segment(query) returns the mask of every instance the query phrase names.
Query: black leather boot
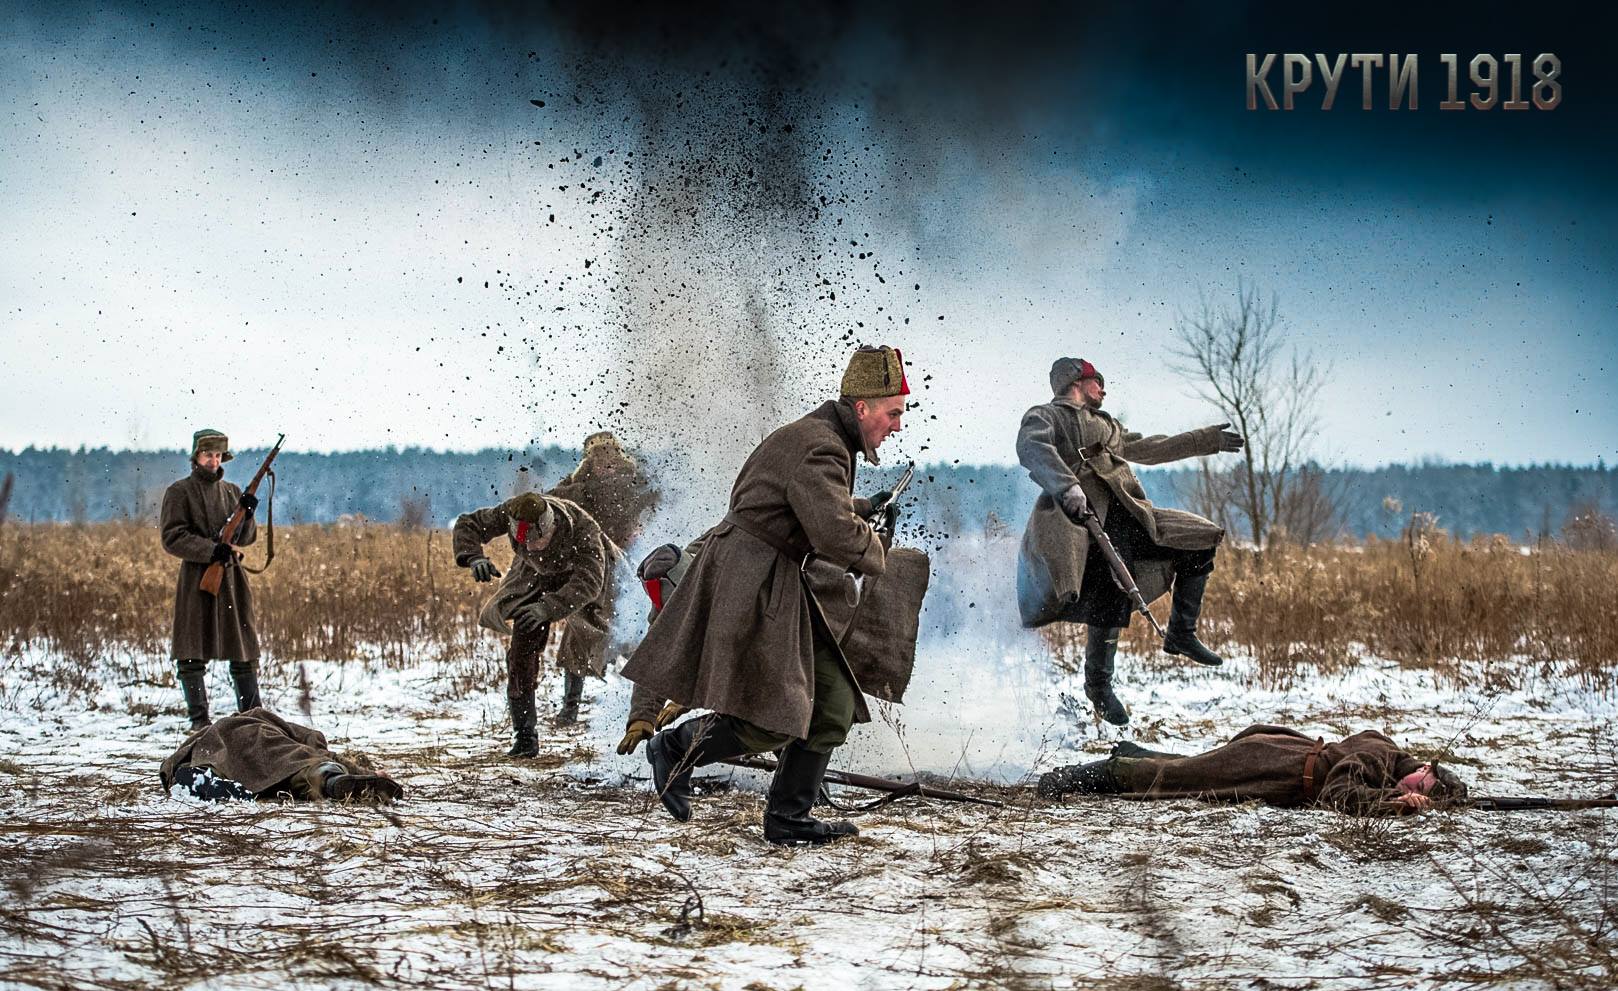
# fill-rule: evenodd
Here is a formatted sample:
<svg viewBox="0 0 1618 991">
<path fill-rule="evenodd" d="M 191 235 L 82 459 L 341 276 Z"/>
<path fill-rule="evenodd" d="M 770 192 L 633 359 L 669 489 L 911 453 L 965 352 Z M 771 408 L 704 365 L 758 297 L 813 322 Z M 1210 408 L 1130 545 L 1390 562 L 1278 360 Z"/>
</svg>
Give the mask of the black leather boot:
<svg viewBox="0 0 1618 991">
<path fill-rule="evenodd" d="M 206 683 L 206 668 L 190 669 L 182 663 L 176 672 L 184 697 L 191 731 L 196 731 L 210 726 L 209 704 Z"/>
<path fill-rule="evenodd" d="M 647 758 L 651 766 L 654 788 L 663 805 L 676 820 L 684 822 L 690 819 L 691 773 L 693 769 L 747 753 L 746 748 L 737 737 L 728 719 L 706 715 L 688 720 L 676 726 L 658 733 L 646 744 Z"/>
<path fill-rule="evenodd" d="M 230 661 L 230 673 L 235 694 L 238 713 L 262 706 L 258 682 L 258 670 L 256 662 Z"/>
<path fill-rule="evenodd" d="M 1131 741 L 1120 741 L 1114 745 L 1111 752 L 1112 756 L 1130 758 L 1179 759 L 1189 755 L 1152 750 Z"/>
<path fill-rule="evenodd" d="M 765 839 L 777 845 L 821 844 L 859 834 L 853 823 L 838 821 L 828 822 L 813 818 L 810 814 L 830 761 L 830 755 L 810 751 L 798 740 L 783 749 L 768 796 L 764 820 Z"/>
<path fill-rule="evenodd" d="M 1113 725 L 1126 725 L 1129 720 L 1128 712 L 1113 692 L 1112 681 L 1120 628 L 1111 628 L 1092 625 L 1087 627 L 1084 670 L 1084 689 L 1086 697 L 1092 704 L 1098 717 Z"/>
<path fill-rule="evenodd" d="M 322 796 L 330 800 L 378 804 L 390 803 L 402 797 L 403 789 L 396 781 L 384 775 L 372 774 L 350 774 L 340 765 L 322 766 L 322 771 L 326 772 L 322 782 Z"/>
<path fill-rule="evenodd" d="M 1072 765 L 1055 769 L 1040 776 L 1037 788 L 1039 796 L 1050 799 L 1059 798 L 1069 793 L 1092 794 L 1121 794 L 1124 789 L 1114 773 L 1114 762 L 1110 759 Z"/>
<path fill-rule="evenodd" d="M 564 673 L 563 690 L 563 699 L 555 720 L 558 725 L 569 725 L 577 723 L 582 694 L 583 680 L 581 676 L 570 673 Z"/>
<path fill-rule="evenodd" d="M 1177 574 L 1173 587 L 1172 608 L 1163 643 L 1163 650 L 1170 655 L 1184 656 L 1197 663 L 1212 666 L 1223 665 L 1223 659 L 1199 641 L 1196 635 L 1196 626 L 1201 611 L 1203 595 L 1209 578 L 1207 573 L 1198 575 Z"/>
<path fill-rule="evenodd" d="M 508 698 L 510 708 L 514 734 L 514 743 L 506 756 L 514 758 L 533 758 L 538 756 L 535 697 L 529 692 L 526 696 L 518 698 Z"/>
</svg>

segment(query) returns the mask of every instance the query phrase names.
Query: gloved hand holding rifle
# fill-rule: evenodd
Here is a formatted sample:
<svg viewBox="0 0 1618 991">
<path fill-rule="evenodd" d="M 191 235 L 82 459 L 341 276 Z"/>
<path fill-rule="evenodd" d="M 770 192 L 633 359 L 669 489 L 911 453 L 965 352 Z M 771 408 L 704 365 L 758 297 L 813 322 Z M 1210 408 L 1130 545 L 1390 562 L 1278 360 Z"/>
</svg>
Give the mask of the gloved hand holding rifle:
<svg viewBox="0 0 1618 991">
<path fill-rule="evenodd" d="M 1130 600 L 1134 609 L 1147 618 L 1159 638 L 1164 638 L 1165 632 L 1151 612 L 1128 568 L 1120 557 L 1079 485 L 1075 484 L 1063 492 L 1059 501 L 1064 512 L 1075 524 L 1084 526 L 1108 563 L 1115 582 Z M 1081 467 L 1090 468 L 1090 462 L 1081 449 L 1078 454 Z"/>
</svg>

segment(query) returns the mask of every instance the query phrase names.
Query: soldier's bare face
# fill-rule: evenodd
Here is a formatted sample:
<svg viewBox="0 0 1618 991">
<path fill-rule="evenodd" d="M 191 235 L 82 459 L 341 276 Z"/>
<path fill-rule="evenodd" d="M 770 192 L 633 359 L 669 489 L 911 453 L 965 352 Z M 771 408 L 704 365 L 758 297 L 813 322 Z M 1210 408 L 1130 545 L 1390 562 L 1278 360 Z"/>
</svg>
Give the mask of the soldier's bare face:
<svg viewBox="0 0 1618 991">
<path fill-rule="evenodd" d="M 882 398 L 856 401 L 854 406 L 863 440 L 867 447 L 874 452 L 888 436 L 901 430 L 906 404 L 904 396 Z"/>
<path fill-rule="evenodd" d="M 1106 393 L 1102 380 L 1098 378 L 1086 378 L 1076 382 L 1074 388 L 1078 394 L 1080 402 L 1090 407 L 1097 409 L 1101 408 Z"/>
<path fill-rule="evenodd" d="M 195 460 L 197 465 L 206 471 L 216 473 L 221 469 L 223 453 L 216 451 L 198 452 Z"/>
<path fill-rule="evenodd" d="M 1423 764 L 1416 770 L 1400 779 L 1398 783 L 1399 790 L 1406 794 L 1415 794 L 1426 795 L 1430 794 L 1437 780 L 1430 764 Z"/>
</svg>

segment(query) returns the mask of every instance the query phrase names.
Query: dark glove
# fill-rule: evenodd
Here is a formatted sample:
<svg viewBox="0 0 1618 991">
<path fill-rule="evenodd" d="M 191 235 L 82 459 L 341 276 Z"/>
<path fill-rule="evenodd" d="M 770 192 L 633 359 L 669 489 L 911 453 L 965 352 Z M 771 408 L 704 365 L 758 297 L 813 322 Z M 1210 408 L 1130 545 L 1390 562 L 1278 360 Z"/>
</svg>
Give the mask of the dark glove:
<svg viewBox="0 0 1618 991">
<path fill-rule="evenodd" d="M 655 734 L 655 730 L 651 723 L 644 720 L 632 720 L 628 724 L 624 735 L 616 748 L 617 753 L 621 755 L 631 754 L 643 742 L 649 739 Z"/>
<path fill-rule="evenodd" d="M 1215 424 L 1215 428 L 1220 430 L 1219 441 L 1219 451 L 1224 452 L 1234 452 L 1242 450 L 1245 445 L 1245 437 L 1230 429 L 1231 423 Z"/>
<path fill-rule="evenodd" d="M 223 542 L 219 542 L 214 545 L 211 557 L 211 563 L 228 564 L 234 562 L 234 549 L 228 544 Z"/>
<path fill-rule="evenodd" d="M 240 496 L 239 507 L 249 515 L 255 511 L 260 502 L 257 496 L 250 492 L 245 492 Z"/>
<path fill-rule="evenodd" d="M 513 615 L 513 621 L 517 629 L 525 633 L 534 633 L 540 630 L 550 619 L 548 610 L 543 603 L 536 603 L 520 607 Z"/>
<path fill-rule="evenodd" d="M 1077 522 L 1083 519 L 1089 509 L 1087 499 L 1080 485 L 1074 484 L 1064 491 L 1057 501 L 1066 515 L 1071 519 Z"/>
<path fill-rule="evenodd" d="M 501 576 L 501 572 L 486 558 L 480 557 L 473 560 L 469 566 L 475 580 L 481 583 L 486 583 Z"/>
<path fill-rule="evenodd" d="M 893 493 L 889 490 L 883 490 L 874 494 L 869 501 L 871 506 L 876 509 L 880 509 L 893 499 Z"/>
</svg>

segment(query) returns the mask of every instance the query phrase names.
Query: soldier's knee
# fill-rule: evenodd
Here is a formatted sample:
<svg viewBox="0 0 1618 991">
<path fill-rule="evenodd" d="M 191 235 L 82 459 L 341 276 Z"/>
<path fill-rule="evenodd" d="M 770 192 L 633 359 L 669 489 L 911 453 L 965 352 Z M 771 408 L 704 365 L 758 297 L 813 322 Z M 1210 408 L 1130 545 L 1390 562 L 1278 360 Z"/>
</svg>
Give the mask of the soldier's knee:
<svg viewBox="0 0 1618 991">
<path fill-rule="evenodd" d="M 1196 577 L 1208 575 L 1214 570 L 1215 549 L 1210 549 L 1186 552 L 1182 557 L 1176 569 L 1177 574 L 1186 577 Z"/>
<path fill-rule="evenodd" d="M 205 674 L 207 669 L 207 661 L 200 659 L 177 659 L 176 668 L 178 674 L 184 676 L 198 674 Z"/>
<path fill-rule="evenodd" d="M 256 673 L 258 669 L 258 662 L 255 660 L 231 660 L 229 663 L 229 670 L 232 677 L 247 674 Z"/>
</svg>

